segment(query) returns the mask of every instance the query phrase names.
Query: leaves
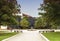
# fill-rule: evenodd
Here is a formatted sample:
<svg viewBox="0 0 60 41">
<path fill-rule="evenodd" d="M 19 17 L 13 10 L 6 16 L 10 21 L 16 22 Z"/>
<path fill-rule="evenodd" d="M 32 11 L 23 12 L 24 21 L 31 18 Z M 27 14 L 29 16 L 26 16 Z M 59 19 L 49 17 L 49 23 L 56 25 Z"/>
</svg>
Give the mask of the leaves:
<svg viewBox="0 0 60 41">
<path fill-rule="evenodd" d="M 24 18 L 23 18 L 20 23 L 20 25 L 24 28 L 30 27 L 28 26 L 30 25 L 29 21 Z"/>
<path fill-rule="evenodd" d="M 53 25 L 51 26 L 54 27 L 55 25 L 55 28 L 60 25 L 60 0 L 44 0 L 43 6 L 40 7 L 45 11 L 46 11 L 46 13 L 42 13 L 40 12 L 43 18 L 45 18 L 46 22 L 46 24 Z M 41 9 L 40 8 L 40 10 L 41 10 Z M 53 24 L 51 24 L 51 23 L 52 23 Z"/>
<path fill-rule="evenodd" d="M 12 0 L 0 0 L 0 24 L 4 25 L 2 24 L 7 25 L 17 25 L 18 23 L 16 19 L 13 15 L 13 13 L 16 13 L 17 9 L 16 7 L 15 7 L 17 3 L 16 2 L 18 1 L 14 0 L 10 1 Z"/>
<path fill-rule="evenodd" d="M 46 26 L 45 20 L 41 17 L 39 17 L 35 22 L 34 26 L 36 27 L 34 28 L 41 28 L 42 26 L 42 28 Z"/>
</svg>

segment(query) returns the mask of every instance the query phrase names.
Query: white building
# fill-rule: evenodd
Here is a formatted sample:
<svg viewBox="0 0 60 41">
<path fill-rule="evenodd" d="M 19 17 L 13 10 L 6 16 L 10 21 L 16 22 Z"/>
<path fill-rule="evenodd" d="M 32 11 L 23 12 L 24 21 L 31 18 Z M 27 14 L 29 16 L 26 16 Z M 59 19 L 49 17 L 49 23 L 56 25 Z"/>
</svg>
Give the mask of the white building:
<svg viewBox="0 0 60 41">
<path fill-rule="evenodd" d="M 7 29 L 7 26 L 1 26 L 0 29 Z"/>
</svg>

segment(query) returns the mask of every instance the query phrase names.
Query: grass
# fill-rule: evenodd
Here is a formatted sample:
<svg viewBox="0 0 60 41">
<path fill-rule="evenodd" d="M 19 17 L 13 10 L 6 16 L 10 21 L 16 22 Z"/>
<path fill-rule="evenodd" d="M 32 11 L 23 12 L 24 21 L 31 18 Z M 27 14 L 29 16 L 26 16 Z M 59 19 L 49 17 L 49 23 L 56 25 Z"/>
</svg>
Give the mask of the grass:
<svg viewBox="0 0 60 41">
<path fill-rule="evenodd" d="M 50 32 L 48 33 L 43 33 L 43 35 L 47 37 L 50 41 L 60 41 L 60 32 Z"/>
<path fill-rule="evenodd" d="M 1 34 L 0 32 L 0 41 L 2 41 L 2 40 L 12 36 L 18 34 L 16 32 L 12 33 L 6 33 L 2 32 Z"/>
</svg>

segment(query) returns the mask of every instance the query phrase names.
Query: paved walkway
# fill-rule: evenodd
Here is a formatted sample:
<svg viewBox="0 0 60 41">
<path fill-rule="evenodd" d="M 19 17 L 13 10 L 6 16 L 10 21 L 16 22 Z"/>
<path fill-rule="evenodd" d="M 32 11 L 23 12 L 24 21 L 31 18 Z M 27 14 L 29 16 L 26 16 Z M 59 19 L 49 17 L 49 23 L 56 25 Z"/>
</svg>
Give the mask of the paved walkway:
<svg viewBox="0 0 60 41">
<path fill-rule="evenodd" d="M 22 35 L 21 33 L 16 36 L 13 37 L 7 40 L 8 41 L 44 41 L 41 37 L 39 33 L 37 32 L 39 31 L 23 31 Z"/>
</svg>

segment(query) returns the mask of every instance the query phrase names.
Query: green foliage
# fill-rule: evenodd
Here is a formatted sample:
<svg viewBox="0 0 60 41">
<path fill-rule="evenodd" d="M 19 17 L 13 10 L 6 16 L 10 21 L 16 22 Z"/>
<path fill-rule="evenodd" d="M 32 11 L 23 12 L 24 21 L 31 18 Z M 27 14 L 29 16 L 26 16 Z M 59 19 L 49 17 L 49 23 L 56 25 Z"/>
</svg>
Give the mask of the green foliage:
<svg viewBox="0 0 60 41">
<path fill-rule="evenodd" d="M 20 25 L 24 28 L 22 29 L 28 28 L 30 24 L 29 21 L 23 18 L 20 23 Z"/>
<path fill-rule="evenodd" d="M 34 26 L 36 27 L 34 28 L 42 28 L 47 24 L 43 21 L 45 20 L 41 17 L 39 17 L 35 22 Z"/>
<path fill-rule="evenodd" d="M 28 20 L 28 17 L 25 16 L 22 18 Z"/>
<path fill-rule="evenodd" d="M 19 24 L 17 20 L 16 21 L 15 17 L 11 17 L 10 19 L 10 23 L 12 24 L 9 25 L 18 25 Z"/>
<path fill-rule="evenodd" d="M 53 23 L 52 26 L 55 26 L 53 25 L 58 26 L 60 25 L 60 1 L 58 0 L 44 0 L 44 2 L 41 6 L 40 11 L 42 8 L 43 11 L 47 11 L 46 12 L 41 14 L 41 11 L 40 13 L 45 19 L 47 24 L 51 25 L 51 23 Z"/>
<path fill-rule="evenodd" d="M 1 20 L 1 24 L 4 25 L 18 25 L 18 21 L 16 20 L 14 16 L 10 16 L 9 18 L 9 15 L 5 14 L 3 16 L 2 14 Z"/>
<path fill-rule="evenodd" d="M 52 23 L 52 21 L 56 23 L 54 24 L 60 25 L 60 18 L 59 20 L 60 16 L 60 4 L 59 6 L 60 2 L 60 0 L 58 4 L 57 2 L 58 0 L 57 1 L 53 0 L 54 1 L 49 2 L 51 1 L 48 2 L 49 4 L 45 4 L 45 8 L 43 9 L 46 10 L 46 15 L 47 13 L 46 17 L 48 17 L 48 21 L 49 19 Z M 46 6 L 47 5 L 47 8 Z"/>
<path fill-rule="evenodd" d="M 13 2 L 15 1 L 11 1 L 11 2 L 8 0 L 0 0 L 0 25 L 3 24 L 1 25 L 6 25 L 17 24 L 17 22 L 15 18 L 12 14 L 16 12 L 13 10 L 17 10 L 18 9 L 14 6 L 17 5 Z"/>
</svg>

